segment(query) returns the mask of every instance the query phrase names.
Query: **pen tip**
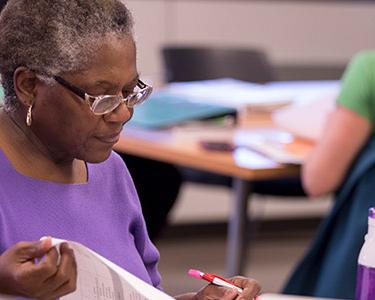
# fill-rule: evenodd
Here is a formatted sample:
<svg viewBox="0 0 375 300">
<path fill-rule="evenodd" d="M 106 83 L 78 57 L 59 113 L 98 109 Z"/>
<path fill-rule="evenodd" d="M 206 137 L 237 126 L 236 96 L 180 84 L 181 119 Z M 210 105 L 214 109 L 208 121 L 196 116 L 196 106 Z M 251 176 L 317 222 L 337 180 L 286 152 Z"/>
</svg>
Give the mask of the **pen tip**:
<svg viewBox="0 0 375 300">
<path fill-rule="evenodd" d="M 189 275 L 193 277 L 200 278 L 201 278 L 201 272 L 198 270 L 194 269 L 190 269 L 188 272 Z"/>
</svg>

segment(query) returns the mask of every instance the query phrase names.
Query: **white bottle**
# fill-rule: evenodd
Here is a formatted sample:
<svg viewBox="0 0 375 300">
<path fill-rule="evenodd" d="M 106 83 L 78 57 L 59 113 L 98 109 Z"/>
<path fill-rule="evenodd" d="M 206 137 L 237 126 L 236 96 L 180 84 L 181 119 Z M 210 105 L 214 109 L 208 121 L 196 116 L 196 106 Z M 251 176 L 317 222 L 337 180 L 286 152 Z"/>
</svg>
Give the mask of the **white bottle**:
<svg viewBox="0 0 375 300">
<path fill-rule="evenodd" d="M 368 232 L 365 237 L 365 242 L 362 247 L 359 255 L 358 262 L 357 276 L 356 293 L 356 300 L 375 300 L 375 208 L 369 208 L 368 227 Z"/>
</svg>

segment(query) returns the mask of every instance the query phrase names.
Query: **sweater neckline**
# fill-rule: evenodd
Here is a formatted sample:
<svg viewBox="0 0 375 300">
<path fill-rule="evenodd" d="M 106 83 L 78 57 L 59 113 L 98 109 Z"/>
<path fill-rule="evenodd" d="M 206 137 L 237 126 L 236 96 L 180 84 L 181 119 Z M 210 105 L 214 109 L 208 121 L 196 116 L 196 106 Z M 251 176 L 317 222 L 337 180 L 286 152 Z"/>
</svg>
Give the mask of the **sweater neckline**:
<svg viewBox="0 0 375 300">
<path fill-rule="evenodd" d="M 0 147 L 0 165 L 2 168 L 6 168 L 16 176 L 17 176 L 26 180 L 30 181 L 43 183 L 48 184 L 52 184 L 62 186 L 84 186 L 88 185 L 91 181 L 91 176 L 92 170 L 90 164 L 85 162 L 86 167 L 87 171 L 87 181 L 82 183 L 64 183 L 42 179 L 36 178 L 20 173 L 13 165 Z"/>
</svg>

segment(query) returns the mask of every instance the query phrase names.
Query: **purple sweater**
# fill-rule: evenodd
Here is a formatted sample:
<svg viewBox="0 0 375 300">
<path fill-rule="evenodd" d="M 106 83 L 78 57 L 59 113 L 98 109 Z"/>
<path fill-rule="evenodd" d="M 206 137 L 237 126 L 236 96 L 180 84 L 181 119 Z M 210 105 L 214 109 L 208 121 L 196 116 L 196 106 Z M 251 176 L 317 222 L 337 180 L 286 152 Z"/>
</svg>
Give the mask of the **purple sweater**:
<svg viewBox="0 0 375 300">
<path fill-rule="evenodd" d="M 30 241 L 37 240 L 43 236 L 48 236 L 75 241 L 81 243 L 122 267 L 131 273 L 156 287 L 160 286 L 160 276 L 157 269 L 159 255 L 155 247 L 149 240 L 136 191 L 129 173 L 121 158 L 113 152 L 107 161 L 97 164 L 87 164 L 89 178 L 86 184 L 62 184 L 36 179 L 22 175 L 16 171 L 0 149 L 0 253 L 18 241 Z"/>
</svg>

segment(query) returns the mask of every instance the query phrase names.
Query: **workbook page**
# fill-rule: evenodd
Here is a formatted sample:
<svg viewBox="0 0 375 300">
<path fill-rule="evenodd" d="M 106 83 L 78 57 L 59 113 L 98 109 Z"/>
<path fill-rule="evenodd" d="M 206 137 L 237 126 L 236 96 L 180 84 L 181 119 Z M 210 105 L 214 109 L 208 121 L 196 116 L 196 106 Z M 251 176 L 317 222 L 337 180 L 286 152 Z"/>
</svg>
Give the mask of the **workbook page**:
<svg viewBox="0 0 375 300">
<path fill-rule="evenodd" d="M 77 267 L 78 274 L 77 283 L 77 290 L 73 293 L 61 298 L 64 300 L 90 300 L 94 299 L 101 300 L 120 300 L 124 299 L 135 300 L 149 300 L 154 299 L 169 300 L 173 298 L 136 277 L 88 248 L 78 243 L 68 241 L 69 245 L 74 251 Z M 64 241 L 53 238 L 54 245 L 57 245 Z"/>
</svg>

